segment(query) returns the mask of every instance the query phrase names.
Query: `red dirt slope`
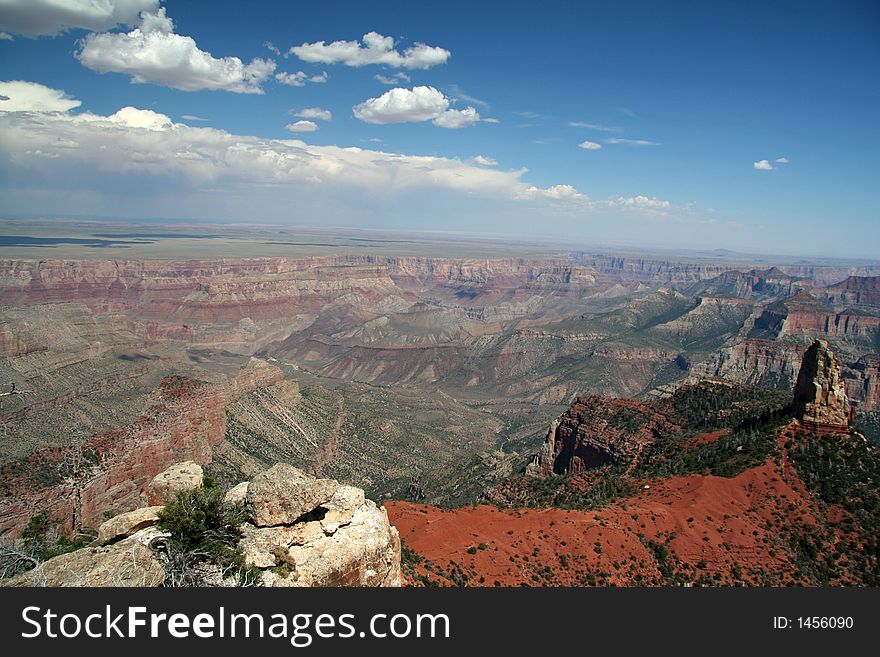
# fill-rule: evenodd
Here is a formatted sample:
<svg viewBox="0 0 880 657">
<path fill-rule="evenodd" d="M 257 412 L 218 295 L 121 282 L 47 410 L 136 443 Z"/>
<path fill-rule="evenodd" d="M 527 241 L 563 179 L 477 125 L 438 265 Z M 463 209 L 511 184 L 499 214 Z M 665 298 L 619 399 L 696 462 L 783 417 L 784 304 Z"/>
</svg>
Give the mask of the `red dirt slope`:
<svg viewBox="0 0 880 657">
<path fill-rule="evenodd" d="M 639 494 L 597 511 L 572 511 L 557 509 L 499 509 L 485 505 L 451 510 L 403 502 L 387 502 L 385 506 L 405 545 L 426 560 L 410 569 L 409 584 L 465 584 L 470 586 L 692 584 L 742 584 L 751 585 L 806 583 L 795 564 L 790 545 L 799 532 L 821 522 L 821 512 L 789 464 L 770 461 L 730 478 L 693 475 L 651 482 Z"/>
</svg>

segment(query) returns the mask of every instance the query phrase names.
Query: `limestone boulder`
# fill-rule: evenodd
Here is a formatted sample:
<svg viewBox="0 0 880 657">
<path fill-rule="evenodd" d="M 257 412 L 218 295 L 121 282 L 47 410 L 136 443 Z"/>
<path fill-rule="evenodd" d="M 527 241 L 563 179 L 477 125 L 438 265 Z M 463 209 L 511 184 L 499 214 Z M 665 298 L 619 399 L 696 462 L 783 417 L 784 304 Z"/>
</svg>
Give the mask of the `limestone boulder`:
<svg viewBox="0 0 880 657">
<path fill-rule="evenodd" d="M 192 461 L 186 461 L 173 464 L 164 471 L 155 476 L 145 490 L 144 497 L 147 504 L 151 506 L 166 504 L 174 499 L 178 491 L 197 489 L 202 486 L 204 473 L 200 465 Z"/>
<path fill-rule="evenodd" d="M 245 500 L 254 524 L 259 527 L 268 527 L 292 524 L 305 514 L 309 513 L 330 500 L 337 491 L 338 485 L 336 481 L 327 479 L 317 479 L 288 464 L 280 463 L 256 476 L 248 483 Z"/>
<path fill-rule="evenodd" d="M 159 520 L 158 514 L 165 506 L 151 506 L 120 514 L 102 523 L 98 530 L 97 541 L 102 544 L 118 539 L 128 537 L 143 529 L 157 524 Z"/>
<path fill-rule="evenodd" d="M 265 586 L 322 587 L 343 586 L 350 587 L 401 586 L 400 554 L 400 541 L 398 531 L 389 523 L 386 510 L 365 499 L 345 521 L 336 521 L 339 525 L 328 535 L 322 520 L 301 521 L 291 526 L 259 527 L 247 524 L 243 527 L 244 537 L 240 543 L 247 564 L 263 569 L 263 582 Z M 345 495 L 350 502 L 354 496 Z"/>
<path fill-rule="evenodd" d="M 249 482 L 245 481 L 238 484 L 227 491 L 224 497 L 224 501 L 229 504 L 236 504 L 245 502 Z"/>
</svg>

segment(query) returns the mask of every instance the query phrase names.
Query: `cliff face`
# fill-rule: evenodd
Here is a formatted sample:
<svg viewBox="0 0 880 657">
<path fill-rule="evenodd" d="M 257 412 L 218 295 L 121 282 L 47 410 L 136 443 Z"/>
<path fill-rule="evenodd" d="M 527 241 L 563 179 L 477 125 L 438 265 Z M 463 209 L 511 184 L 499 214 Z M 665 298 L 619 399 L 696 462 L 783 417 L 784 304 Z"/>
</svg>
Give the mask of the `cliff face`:
<svg viewBox="0 0 880 657">
<path fill-rule="evenodd" d="M 791 276 L 774 267 L 766 270 L 753 269 L 746 272 L 735 270 L 725 272 L 714 278 L 703 281 L 694 286 L 689 290 L 690 294 L 726 295 L 744 299 L 761 300 L 784 298 L 793 296 L 813 286 L 813 281 Z"/>
<path fill-rule="evenodd" d="M 679 428 L 661 411 L 657 404 L 645 403 L 633 400 L 595 396 L 578 398 L 563 416 L 551 423 L 545 442 L 527 469 L 528 474 L 547 476 L 553 474 L 578 474 L 597 467 L 618 462 L 635 462 L 642 450 L 654 441 L 656 432 L 662 429 L 671 430 Z"/>
<path fill-rule="evenodd" d="M 19 534 L 37 509 L 47 510 L 66 532 L 85 527 L 98 527 L 105 512 L 117 513 L 137 508 L 148 483 L 172 462 L 188 459 L 204 465 L 211 462 L 212 448 L 222 441 L 226 428 L 225 406 L 240 396 L 257 388 L 273 385 L 283 378 L 279 369 L 253 358 L 235 379 L 226 384 L 214 384 L 177 376 L 166 376 L 155 393 L 152 402 L 136 422 L 123 428 L 102 432 L 80 444 L 38 450 L 23 461 L 4 468 L 0 478 L 3 494 L 0 498 L 0 533 Z"/>
<path fill-rule="evenodd" d="M 850 276 L 838 284 L 826 287 L 823 291 L 825 298 L 834 305 L 853 306 L 867 306 L 880 309 L 880 276 Z"/>
<path fill-rule="evenodd" d="M 825 341 L 817 340 L 805 352 L 795 388 L 793 402 L 793 411 L 802 424 L 817 428 L 844 432 L 848 431 L 850 409 L 845 387 L 835 356 Z"/>
<path fill-rule="evenodd" d="M 297 327 L 295 318 L 307 321 L 328 305 L 342 298 L 357 307 L 409 306 L 415 299 L 397 287 L 384 267 L 371 264 L 352 264 L 336 258 L 194 261 L 0 261 L 0 305 L 25 306 L 40 304 L 82 304 L 95 313 L 118 313 L 142 339 L 175 341 L 199 346 L 223 346 L 252 353 L 268 340 L 285 336 Z M 13 338 L 5 338 L 9 350 L 21 351 L 22 347 Z"/>
</svg>

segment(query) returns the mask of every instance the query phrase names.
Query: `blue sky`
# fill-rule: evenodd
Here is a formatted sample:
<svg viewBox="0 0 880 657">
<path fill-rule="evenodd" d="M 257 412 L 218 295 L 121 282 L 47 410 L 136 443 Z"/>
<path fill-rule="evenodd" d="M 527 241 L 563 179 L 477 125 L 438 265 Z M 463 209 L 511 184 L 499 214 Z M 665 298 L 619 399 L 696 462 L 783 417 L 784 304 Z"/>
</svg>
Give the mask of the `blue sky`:
<svg viewBox="0 0 880 657">
<path fill-rule="evenodd" d="M 52 0 L 0 0 L 0 102 L 0 202 L 7 216 L 88 215 L 487 232 L 574 237 L 583 242 L 841 256 L 876 256 L 880 235 L 877 152 L 880 139 L 880 6 L 875 2 L 732 2 L 728 3 L 578 2 L 438 3 L 160 2 L 156 0 L 112 0 L 112 16 L 57 11 Z M 386 45 L 368 51 L 364 34 L 386 36 Z M 203 70 L 184 65 L 193 56 L 206 58 Z"/>
</svg>

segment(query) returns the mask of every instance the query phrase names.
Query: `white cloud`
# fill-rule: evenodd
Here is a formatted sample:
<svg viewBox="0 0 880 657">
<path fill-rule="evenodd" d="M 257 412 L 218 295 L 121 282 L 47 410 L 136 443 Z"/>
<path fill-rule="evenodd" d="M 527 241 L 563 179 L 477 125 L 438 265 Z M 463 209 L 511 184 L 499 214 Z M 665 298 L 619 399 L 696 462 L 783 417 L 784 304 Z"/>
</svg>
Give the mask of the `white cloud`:
<svg viewBox="0 0 880 657">
<path fill-rule="evenodd" d="M 592 141 L 586 140 L 577 145 L 582 149 L 591 150 L 598 150 L 602 148 L 601 144 Z"/>
<path fill-rule="evenodd" d="M 450 109 L 450 100 L 441 92 L 434 87 L 416 86 L 411 89 L 401 88 L 392 89 L 376 98 L 371 98 L 353 107 L 353 115 L 359 120 L 373 124 L 387 124 L 425 121 L 430 120 L 439 127 L 450 129 L 464 128 L 479 122 L 497 122 L 497 119 L 486 119 L 481 117 L 474 107 L 468 107 L 462 110 Z"/>
<path fill-rule="evenodd" d="M 402 83 L 409 83 L 411 80 L 410 76 L 406 73 L 401 71 L 389 76 L 378 74 L 374 76 L 374 79 L 384 84 L 392 86 Z"/>
<path fill-rule="evenodd" d="M 578 121 L 570 121 L 567 125 L 571 127 L 583 128 L 597 131 L 608 132 L 613 132 L 620 131 L 620 128 L 601 125 L 602 124 L 589 123 Z"/>
<path fill-rule="evenodd" d="M 648 197 L 643 195 L 639 195 L 634 197 L 618 197 L 609 203 L 622 207 L 661 210 L 665 210 L 671 208 L 671 202 L 667 200 L 663 200 L 652 197 Z"/>
<path fill-rule="evenodd" d="M 271 42 L 266 41 L 264 45 L 268 50 L 277 56 L 281 56 L 281 52 L 279 48 Z"/>
<path fill-rule="evenodd" d="M 433 87 L 423 86 L 417 86 L 412 89 L 398 88 L 392 89 L 377 98 L 371 98 L 353 108 L 354 117 L 367 123 L 382 124 L 427 121 L 437 117 L 448 109 L 449 101 L 442 93 Z"/>
<path fill-rule="evenodd" d="M 605 143 L 610 144 L 619 144 L 633 146 L 657 146 L 661 143 L 653 141 L 641 139 L 615 138 L 610 138 L 605 140 Z"/>
<path fill-rule="evenodd" d="M 286 125 L 286 129 L 292 132 L 299 133 L 314 132 L 318 130 L 318 126 L 315 122 L 307 120 L 302 120 Z"/>
<path fill-rule="evenodd" d="M 149 110 L 143 110 L 128 106 L 119 110 L 114 114 L 108 117 L 108 121 L 130 128 L 154 131 L 162 131 L 167 130 L 173 126 L 172 122 L 168 116 Z"/>
<path fill-rule="evenodd" d="M 31 82 L 17 80 L 15 81 L 0 81 L 0 112 L 34 111 L 39 112 L 66 112 L 81 106 L 81 101 L 69 98 L 64 92 Z"/>
<path fill-rule="evenodd" d="M 140 12 L 152 12 L 158 8 L 161 0 L 1 0 L 0 5 L 0 28 L 6 32 L 32 37 L 45 36 L 54 36 L 73 28 L 80 28 L 93 31 L 106 30 L 120 24 L 132 25 L 136 23 Z"/>
<path fill-rule="evenodd" d="M 155 13 L 142 13 L 140 25 L 129 33 L 93 33 L 86 36 L 77 57 L 84 66 L 101 73 L 112 72 L 128 74 L 134 83 L 151 83 L 186 91 L 209 89 L 243 93 L 262 94 L 261 84 L 272 74 L 276 65 L 274 61 L 256 58 L 246 65 L 237 57 L 214 58 L 211 54 L 199 49 L 191 37 L 175 34 L 172 20 L 166 16 L 164 6 Z"/>
<path fill-rule="evenodd" d="M 446 63 L 451 54 L 448 50 L 419 43 L 401 52 L 395 50 L 395 43 L 392 37 L 383 36 L 375 32 L 369 32 L 363 36 L 362 44 L 357 41 L 335 41 L 328 44 L 322 41 L 291 47 L 288 52 L 307 62 L 328 64 L 341 63 L 354 67 L 375 64 L 387 65 L 396 68 L 419 69 L 427 69 L 437 65 Z"/>
<path fill-rule="evenodd" d="M 204 122 L 209 121 L 209 119 L 195 115 L 189 114 L 185 114 L 180 117 L 185 120 L 194 121 Z"/>
<path fill-rule="evenodd" d="M 332 119 L 332 115 L 331 111 L 317 107 L 313 107 L 309 108 L 305 108 L 293 113 L 294 116 L 306 119 L 316 119 L 325 121 L 329 121 Z"/>
<path fill-rule="evenodd" d="M 479 113 L 472 107 L 468 107 L 463 110 L 449 109 L 433 119 L 432 123 L 440 127 L 450 129 L 459 129 L 473 125 L 481 120 Z"/>
<path fill-rule="evenodd" d="M 14 37 L 10 34 L 6 32 L 0 32 L 0 41 L 5 40 L 10 40 L 10 41 L 14 40 Z"/>
<path fill-rule="evenodd" d="M 352 147 L 310 145 L 295 139 L 269 139 L 237 135 L 221 130 L 175 123 L 164 114 L 127 107 L 110 116 L 65 112 L 0 112 L 0 162 L 4 168 L 38 172 L 50 179 L 75 171 L 81 177 L 92 171 L 96 186 L 108 186 L 108 176 L 154 176 L 197 187 L 227 183 L 303 186 L 328 185 L 326 193 L 333 194 L 343 187 L 358 189 L 361 194 L 393 194 L 415 189 L 435 189 L 512 201 L 519 199 L 577 200 L 583 196 L 567 185 L 541 189 L 520 180 L 527 170 L 501 171 L 452 158 L 407 155 Z M 48 96 L 63 98 L 63 92 L 47 89 Z"/>
<path fill-rule="evenodd" d="M 753 168 L 757 170 L 773 170 L 774 168 L 768 160 L 764 159 L 763 160 L 757 161 L 753 163 Z"/>
<path fill-rule="evenodd" d="M 780 157 L 775 160 L 776 163 L 785 164 L 791 163 L 789 159 L 785 157 Z"/>
<path fill-rule="evenodd" d="M 30 98 L 55 99 L 53 103 L 39 102 L 44 111 L 33 111 L 34 101 L 27 105 L 27 111 L 0 111 L 0 164 L 5 180 L 25 178 L 45 193 L 55 192 L 54 181 L 71 181 L 81 192 L 112 196 L 120 184 L 136 183 L 139 189 L 172 189 L 168 197 L 183 198 L 187 193 L 206 194 L 219 203 L 216 190 L 230 190 L 230 200 L 274 193 L 287 200 L 310 197 L 320 204 L 350 202 L 356 208 L 370 207 L 371 198 L 385 204 L 390 198 L 423 199 L 428 192 L 447 199 L 474 197 L 518 205 L 525 212 L 549 210 L 573 217 L 586 217 L 593 213 L 624 212 L 650 216 L 662 215 L 671 209 L 670 202 L 641 195 L 596 202 L 570 184 L 557 184 L 542 188 L 522 180 L 528 169 L 498 170 L 493 159 L 479 155 L 471 160 L 446 157 L 410 155 L 366 148 L 308 144 L 296 138 L 271 139 L 235 134 L 219 129 L 175 123 L 169 117 L 154 111 L 125 107 L 107 117 L 87 112 L 77 113 L 63 92 L 34 85 Z M 15 90 L 0 89 L 12 99 Z"/>
<path fill-rule="evenodd" d="M 275 75 L 276 80 L 283 84 L 296 87 L 303 87 L 307 82 L 318 83 L 323 83 L 327 82 L 329 75 L 325 72 L 311 76 L 301 71 L 293 73 L 280 72 Z"/>
</svg>

